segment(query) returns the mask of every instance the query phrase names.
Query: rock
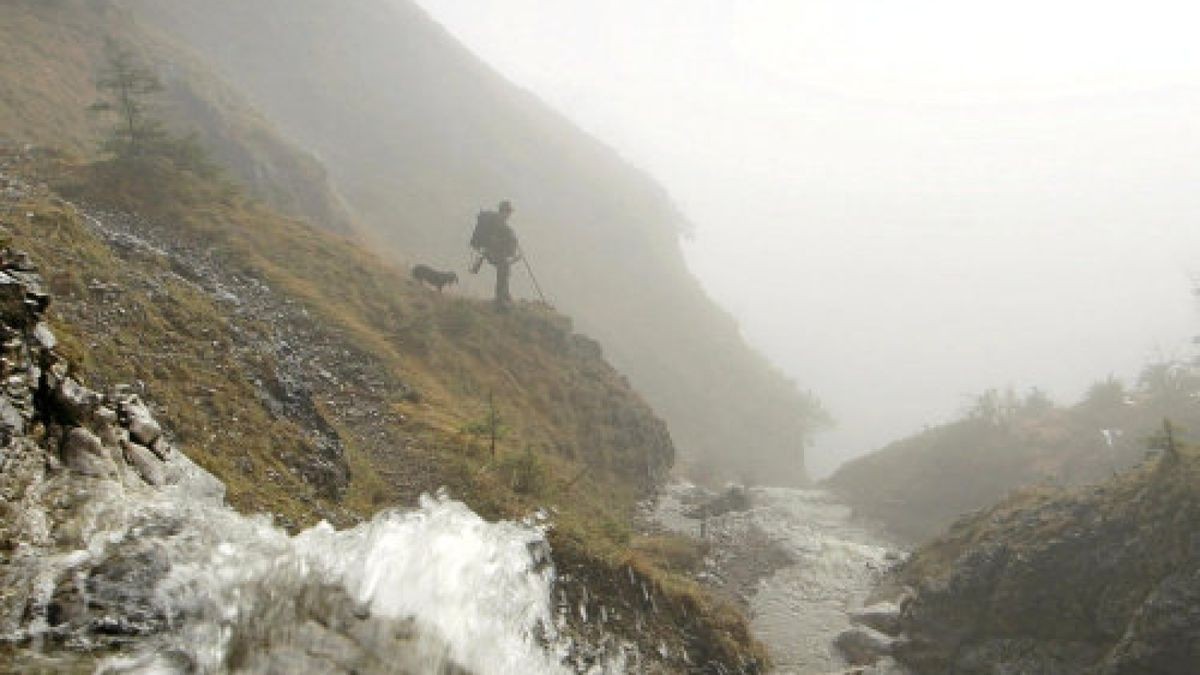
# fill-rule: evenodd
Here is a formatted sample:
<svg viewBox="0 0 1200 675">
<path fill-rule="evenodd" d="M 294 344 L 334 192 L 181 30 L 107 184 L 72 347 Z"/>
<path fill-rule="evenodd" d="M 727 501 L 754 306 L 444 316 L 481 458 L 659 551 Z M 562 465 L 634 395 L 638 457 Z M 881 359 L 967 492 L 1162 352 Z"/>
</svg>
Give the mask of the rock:
<svg viewBox="0 0 1200 675">
<path fill-rule="evenodd" d="M 83 624 L 87 619 L 87 605 L 85 595 L 80 589 L 73 575 L 67 575 L 55 588 L 51 597 L 45 608 L 45 617 L 48 624 L 53 627 L 59 628 L 67 624 Z"/>
<path fill-rule="evenodd" d="M 20 411 L 16 408 L 8 397 L 0 397 L 0 439 L 6 444 L 12 437 L 22 435 L 25 431 L 25 421 Z"/>
<path fill-rule="evenodd" d="M 99 395 L 83 386 L 71 377 L 62 380 L 54 390 L 54 400 L 62 414 L 72 423 L 81 424 L 89 420 L 93 412 L 99 405 Z"/>
<path fill-rule="evenodd" d="M 26 319 L 32 319 L 43 314 L 50 302 L 50 296 L 45 287 L 43 279 L 34 269 L 26 269 L 19 265 L 15 269 L 11 267 L 6 269 L 6 273 L 20 284 L 23 290 L 22 303 L 26 311 Z M 19 255 L 28 255 L 20 253 Z"/>
<path fill-rule="evenodd" d="M 1094 673 L 1098 675 L 1131 675 L 1137 673 L 1193 673 L 1200 662 L 1200 545 L 1196 525 L 1200 520 L 1200 502 L 1196 498 L 1196 476 L 1200 474 L 1200 456 L 1185 452 L 1179 459 L 1155 458 L 1149 470 L 1140 467 L 1088 488 L 1016 493 L 994 508 L 964 518 L 938 540 L 917 551 L 902 569 L 901 578 L 918 589 L 901 618 L 905 639 L 894 646 L 894 657 L 918 673 Z"/>
<path fill-rule="evenodd" d="M 88 573 L 85 581 L 91 630 L 104 636 L 141 636 L 155 634 L 167 627 L 166 609 L 156 596 L 157 585 L 170 570 L 170 561 L 155 536 L 144 538 L 130 537 L 110 548 Z"/>
<path fill-rule="evenodd" d="M 165 484 L 165 478 L 163 468 L 158 458 L 147 448 L 134 442 L 127 441 L 122 444 L 125 459 L 128 464 L 134 468 L 139 475 L 147 484 L 157 487 Z"/>
<path fill-rule="evenodd" d="M 39 315 L 43 314 L 49 307 L 51 300 L 51 295 L 44 291 L 29 291 L 26 295 L 26 305 L 34 314 Z"/>
<path fill-rule="evenodd" d="M 166 461 L 173 451 L 173 448 L 164 435 L 160 435 L 148 448 L 162 461 Z"/>
<path fill-rule="evenodd" d="M 201 672 L 193 657 L 180 649 L 171 649 L 152 653 L 108 661 L 103 663 L 96 672 L 100 675 L 140 675 L 146 673 L 190 673 Z"/>
<path fill-rule="evenodd" d="M 26 273 L 36 273 L 38 269 L 37 265 L 33 262 L 31 257 L 26 251 L 13 251 L 10 263 L 12 270 Z"/>
<path fill-rule="evenodd" d="M 97 436 L 83 427 L 74 427 L 69 432 L 63 442 L 60 452 L 61 459 L 68 468 L 80 474 L 96 477 L 115 477 L 117 473 L 117 467 L 105 449 Z"/>
<path fill-rule="evenodd" d="M 861 675 L 910 675 L 911 671 L 904 667 L 891 657 L 884 657 L 871 666 L 861 670 Z"/>
<path fill-rule="evenodd" d="M 876 630 L 862 626 L 857 626 L 842 632 L 835 640 L 834 644 L 851 665 L 860 666 L 872 665 L 881 658 L 892 654 L 897 640 Z"/>
<path fill-rule="evenodd" d="M 48 326 L 43 322 L 39 322 L 34 329 L 34 339 L 41 348 L 48 351 L 54 349 L 58 344 L 55 336 Z"/>
<path fill-rule="evenodd" d="M 731 485 L 720 496 L 684 514 L 688 517 L 693 518 L 715 517 L 732 512 L 742 512 L 748 510 L 751 506 L 749 491 L 746 487 L 738 485 Z"/>
<path fill-rule="evenodd" d="M 158 424 L 152 417 L 139 415 L 130 418 L 129 427 L 130 434 L 134 441 L 148 446 L 153 444 L 158 440 L 162 433 L 161 428 Z"/>
<path fill-rule="evenodd" d="M 901 627 L 900 607 L 896 603 L 888 602 L 880 602 L 851 613 L 850 618 L 853 623 L 868 627 L 888 635 L 895 636 L 899 634 Z"/>
<path fill-rule="evenodd" d="M 15 326 L 23 326 L 28 322 L 29 316 L 27 307 L 25 303 L 25 287 L 15 277 L 0 271 L 0 319 L 6 323 Z"/>
<path fill-rule="evenodd" d="M 133 440 L 145 446 L 150 446 L 158 439 L 162 432 L 161 428 L 147 408 L 137 396 L 129 396 L 120 406 L 128 429 Z"/>
<path fill-rule="evenodd" d="M 49 366 L 49 372 L 54 375 L 59 379 L 63 379 L 67 377 L 69 372 L 69 365 L 65 359 L 57 358 L 57 356 Z"/>
<path fill-rule="evenodd" d="M 74 427 L 67 434 L 63 443 L 63 453 L 74 452 L 86 452 L 98 457 L 106 455 L 101 441 L 96 435 L 87 429 L 82 427 Z"/>
<path fill-rule="evenodd" d="M 108 406 L 100 406 L 94 411 L 93 415 L 96 421 L 102 425 L 115 425 L 118 420 L 117 412 Z"/>
<path fill-rule="evenodd" d="M 109 424 L 101 426 L 98 435 L 104 446 L 113 448 L 120 447 L 121 440 L 128 437 L 128 432 L 113 425 Z"/>
<path fill-rule="evenodd" d="M 1184 672 L 1178 668 L 1200 664 L 1200 565 L 1196 565 L 1191 571 L 1172 574 L 1163 579 L 1138 610 L 1125 633 L 1104 664 L 1103 675 L 1123 675 L 1129 673 L 1157 673 Z"/>
</svg>

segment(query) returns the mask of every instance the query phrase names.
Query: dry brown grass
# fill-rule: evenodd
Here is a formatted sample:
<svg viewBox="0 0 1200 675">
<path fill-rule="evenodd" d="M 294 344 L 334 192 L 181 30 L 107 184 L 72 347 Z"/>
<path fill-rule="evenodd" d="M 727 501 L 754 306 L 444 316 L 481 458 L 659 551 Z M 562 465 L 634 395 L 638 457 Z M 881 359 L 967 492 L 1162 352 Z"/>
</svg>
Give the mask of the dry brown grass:
<svg viewBox="0 0 1200 675">
<path fill-rule="evenodd" d="M 537 306 L 497 315 L 488 303 L 437 295 L 412 283 L 405 272 L 358 248 L 353 241 L 318 231 L 228 193 L 228 188 L 184 175 L 181 200 L 143 199 L 147 183 L 96 181 L 92 170 L 59 166 L 76 193 L 171 224 L 171 232 L 212 250 L 231 268 L 261 279 L 396 378 L 421 390 L 419 401 L 396 395 L 387 409 L 405 416 L 403 433 L 415 440 L 400 470 L 426 474 L 425 491 L 444 486 L 487 518 L 520 518 L 541 507 L 553 513 L 552 545 L 559 554 L 589 561 L 595 572 L 614 575 L 629 566 L 651 581 L 667 608 L 661 619 L 703 634 L 717 654 L 762 657 L 737 609 L 715 601 L 688 576 L 697 569 L 704 547 L 679 537 L 636 538 L 630 529 L 646 456 L 669 448 L 665 431 L 621 375 L 604 363 L 597 348 L 573 334 L 568 320 Z M 125 261 L 92 235 L 73 208 L 49 194 L 15 206 L 35 217 L 9 219 L 13 243 L 43 262 L 46 274 L 66 294 L 53 313 L 65 352 L 90 382 L 142 381 L 184 450 L 226 483 L 231 503 L 240 510 L 274 513 L 287 526 L 304 526 L 324 517 L 348 523 L 402 499 L 391 479 L 397 455 L 382 453 L 352 428 L 338 427 L 353 479 L 340 502 L 323 497 L 290 468 L 292 459 L 314 451 L 301 427 L 264 409 L 244 364 L 231 357 L 228 317 L 212 297 L 170 274 L 170 262 L 150 256 Z M 87 286 L 95 280 L 124 289 L 112 305 L 121 307 L 108 334 L 90 333 L 84 316 L 98 307 Z M 493 394 L 508 429 L 493 458 L 483 437 L 464 430 L 485 413 L 488 394 Z M 336 416 L 317 403 L 327 421 L 336 425 Z M 420 344 L 408 338 L 422 325 Z M 642 429 L 631 436 L 623 424 Z M 271 362 L 251 367 L 269 371 Z"/>
</svg>

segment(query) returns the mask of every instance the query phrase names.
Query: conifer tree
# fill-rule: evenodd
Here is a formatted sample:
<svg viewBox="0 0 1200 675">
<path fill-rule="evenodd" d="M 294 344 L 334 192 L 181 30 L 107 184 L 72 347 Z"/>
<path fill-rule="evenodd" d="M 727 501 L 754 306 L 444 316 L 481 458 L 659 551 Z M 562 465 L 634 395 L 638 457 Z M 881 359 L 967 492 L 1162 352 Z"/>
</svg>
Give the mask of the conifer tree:
<svg viewBox="0 0 1200 675">
<path fill-rule="evenodd" d="M 152 97 L 163 90 L 163 85 L 155 72 L 142 63 L 134 52 L 110 38 L 105 47 L 105 63 L 96 84 L 103 98 L 91 106 L 92 111 L 112 113 L 117 121 L 102 144 L 103 150 L 118 159 L 140 158 L 153 153 L 155 147 L 167 139 L 161 120 L 153 114 Z"/>
</svg>

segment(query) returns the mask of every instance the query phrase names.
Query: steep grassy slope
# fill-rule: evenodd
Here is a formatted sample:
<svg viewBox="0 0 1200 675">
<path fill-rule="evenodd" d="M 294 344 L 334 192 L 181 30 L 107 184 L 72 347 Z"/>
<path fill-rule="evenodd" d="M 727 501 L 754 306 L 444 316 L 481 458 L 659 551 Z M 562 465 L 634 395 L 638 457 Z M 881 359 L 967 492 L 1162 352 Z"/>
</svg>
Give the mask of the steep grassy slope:
<svg viewBox="0 0 1200 675">
<path fill-rule="evenodd" d="M 956 523 L 948 533 L 918 550 L 899 573 L 900 580 L 917 589 L 902 617 L 901 628 L 907 635 L 896 651 L 900 659 L 920 673 L 1103 673 L 1108 674 L 1193 673 L 1200 660 L 1200 540 L 1196 535 L 1200 516 L 1200 456 L 1191 448 L 1165 455 L 1097 486 L 1073 490 L 1035 489 L 1022 492 L 994 507 Z"/>
<path fill-rule="evenodd" d="M 136 25 L 129 14 L 108 2 L 3 0 L 0 4 L 3 17 L 0 28 L 0 137 L 47 145 L 87 157 L 95 153 L 107 119 L 87 110 L 99 97 L 94 83 L 102 64 L 105 38 L 113 38 L 132 48 L 154 67 L 166 86 L 160 112 L 179 132 L 198 132 L 216 161 L 256 195 L 284 212 L 309 219 L 329 229 L 345 232 L 353 227 L 348 208 L 332 188 L 320 162 L 284 139 L 242 96 L 214 76 L 202 60 L 158 32 Z"/>
<path fill-rule="evenodd" d="M 137 381 L 182 450 L 228 484 L 230 502 L 244 512 L 268 512 L 291 528 L 323 518 L 345 525 L 443 486 L 488 517 L 524 517 L 538 507 L 552 512 L 555 558 L 572 579 L 563 588 L 570 602 L 626 608 L 605 628 L 653 653 L 664 640 L 673 655 L 662 663 L 681 670 L 683 657 L 732 665 L 764 658 L 737 612 L 709 598 L 694 582 L 636 553 L 640 545 L 631 528 L 635 500 L 666 473 L 675 453 L 666 429 L 620 374 L 608 365 L 596 343 L 573 332 L 568 319 L 532 305 L 497 315 L 486 302 L 444 296 L 419 286 L 402 271 L 344 239 L 274 213 L 221 186 L 186 175 L 156 180 L 111 166 L 73 166 L 52 158 L 0 157 L 0 173 L 48 178 L 71 198 L 24 188 L 7 191 L 0 218 L 10 242 L 33 253 L 56 297 L 50 316 L 77 371 L 94 388 L 118 381 Z M 489 398 L 500 418 L 497 451 L 489 449 Z M 653 591 L 658 612 L 648 611 L 635 578 Z"/>
<path fill-rule="evenodd" d="M 685 267 L 678 241 L 681 219 L 660 187 L 535 99 L 506 82 L 467 52 L 412 3 L 387 0 L 345 3 L 310 0 L 128 0 L 138 16 L 184 40 L 208 57 L 290 136 L 323 159 L 340 189 L 377 239 L 398 255 L 448 268 L 466 259 L 466 243 L 476 210 L 508 197 L 518 205 L 514 223 L 553 303 L 577 317 L 668 422 L 687 459 L 731 476 L 778 483 L 804 481 L 804 442 L 822 419 L 819 407 L 745 344 L 734 321 L 711 302 Z M 529 293 L 528 282 L 518 276 L 518 288 Z"/>
<path fill-rule="evenodd" d="M 1139 388 L 1130 392 L 1114 380 L 1097 383 L 1084 401 L 1070 408 L 1057 407 L 1035 396 L 1031 401 L 996 404 L 1001 399 L 993 392 L 981 405 L 961 420 L 927 430 L 844 465 L 826 482 L 862 514 L 883 522 L 898 535 L 915 543 L 937 534 L 962 514 L 992 505 L 1014 489 L 1037 483 L 1076 485 L 1103 480 L 1143 459 L 1148 439 L 1161 431 L 1164 418 L 1172 419 L 1181 437 L 1200 427 L 1200 412 L 1193 398 L 1200 388 L 1194 378 L 1181 376 L 1188 368 L 1166 364 L 1148 369 Z"/>
</svg>

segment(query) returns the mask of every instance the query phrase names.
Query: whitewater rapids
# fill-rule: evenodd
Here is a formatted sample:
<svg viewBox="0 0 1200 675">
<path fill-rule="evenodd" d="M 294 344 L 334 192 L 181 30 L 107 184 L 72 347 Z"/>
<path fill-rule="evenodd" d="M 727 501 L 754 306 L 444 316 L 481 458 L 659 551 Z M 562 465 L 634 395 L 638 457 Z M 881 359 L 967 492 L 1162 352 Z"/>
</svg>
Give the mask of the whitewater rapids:
<svg viewBox="0 0 1200 675">
<path fill-rule="evenodd" d="M 76 494 L 86 490 L 86 506 L 78 515 L 81 549 L 52 551 L 28 545 L 7 581 L 29 588 L 32 606 L 41 612 L 7 639 L 30 644 L 35 651 L 51 637 L 52 580 L 104 568 L 140 571 L 120 576 L 122 587 L 108 593 L 124 602 L 123 617 L 141 617 L 149 628 L 119 656 L 100 661 L 97 673 L 330 672 L 558 674 L 576 671 L 564 665 L 571 645 L 557 630 L 551 597 L 555 574 L 543 526 L 536 521 L 488 523 L 463 504 L 443 494 L 423 497 L 416 509 L 383 511 L 368 522 L 339 532 L 325 522 L 291 537 L 264 516 L 243 517 L 224 504 L 222 483 L 177 453 L 170 465 L 176 484 L 160 489 L 132 489 L 117 482 L 62 485 Z M 623 664 L 612 661 L 594 672 L 619 672 Z M 26 511 L 32 522 L 39 520 L 35 503 Z"/>
</svg>

